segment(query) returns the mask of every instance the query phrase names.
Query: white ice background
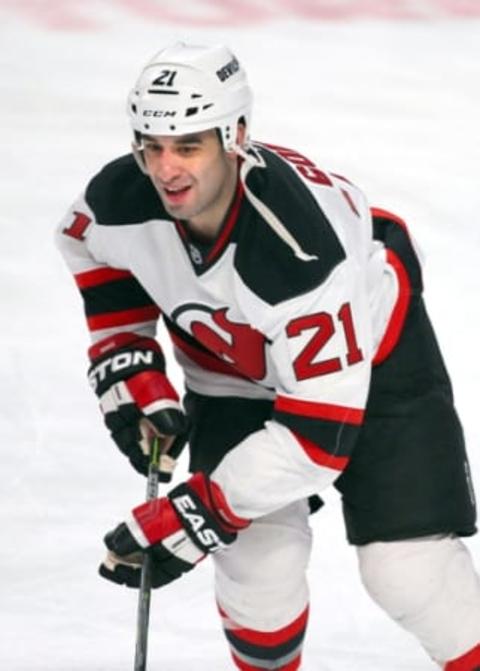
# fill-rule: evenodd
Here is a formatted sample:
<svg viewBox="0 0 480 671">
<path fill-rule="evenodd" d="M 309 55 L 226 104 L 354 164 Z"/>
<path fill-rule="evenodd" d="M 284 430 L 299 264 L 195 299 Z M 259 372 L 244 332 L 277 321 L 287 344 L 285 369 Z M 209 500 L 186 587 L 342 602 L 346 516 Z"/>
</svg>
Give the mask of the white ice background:
<svg viewBox="0 0 480 671">
<path fill-rule="evenodd" d="M 143 63 L 160 47 L 174 39 L 229 43 L 247 67 L 256 96 L 253 137 L 299 149 L 325 168 L 341 173 L 363 188 L 372 204 L 392 210 L 407 220 L 425 254 L 426 300 L 453 380 L 457 406 L 464 424 L 476 488 L 480 492 L 480 276 L 480 141 L 480 21 L 451 20 L 319 22 L 288 18 L 234 26 L 196 28 L 130 16 L 106 3 L 98 3 L 99 28 L 51 30 L 3 9 L 0 1 L 1 142 L 0 185 L 0 434 L 1 438 L 0 567 L 0 671 L 125 671 L 133 669 L 136 594 L 99 579 L 95 570 L 103 555 L 102 536 L 144 497 L 144 481 L 130 469 L 107 435 L 85 375 L 88 338 L 78 293 L 52 242 L 54 226 L 93 173 L 109 160 L 129 150 L 130 134 L 124 112 L 125 96 Z M 366 595 L 357 576 L 355 551 L 346 544 L 338 495 L 328 491 L 326 507 L 312 519 L 316 540 L 311 564 L 312 612 L 304 659 L 304 671 L 426 671 L 437 668 L 409 635 L 394 626 Z M 211 565 L 207 560 L 186 578 L 153 595 L 148 671 L 226 671 L 232 667 L 213 602 Z M 480 541 L 475 537 L 466 542 L 480 564 Z M 171 376 L 181 385 L 178 371 L 171 365 Z M 176 479 L 186 474 L 184 462 Z"/>
</svg>

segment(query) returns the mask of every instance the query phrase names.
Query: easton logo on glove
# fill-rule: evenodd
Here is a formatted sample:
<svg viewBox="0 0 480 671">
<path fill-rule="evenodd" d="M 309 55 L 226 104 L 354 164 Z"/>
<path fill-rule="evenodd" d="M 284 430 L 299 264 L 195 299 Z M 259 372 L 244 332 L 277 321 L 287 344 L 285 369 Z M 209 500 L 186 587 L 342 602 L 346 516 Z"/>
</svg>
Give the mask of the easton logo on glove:
<svg viewBox="0 0 480 671">
<path fill-rule="evenodd" d="M 209 553 L 213 553 L 219 550 L 226 548 L 233 540 L 231 536 L 228 537 L 228 543 L 223 542 L 216 531 L 211 527 L 209 527 L 206 518 L 189 494 L 185 494 L 178 496 L 169 496 L 176 510 L 181 517 L 188 525 L 186 529 L 191 531 L 202 548 Z M 206 511 L 205 506 L 202 505 L 203 510 Z"/>
<path fill-rule="evenodd" d="M 154 362 L 154 355 L 153 351 L 137 350 L 131 351 L 124 351 L 103 360 L 89 371 L 88 379 L 94 391 L 97 390 L 99 384 L 105 380 L 110 372 L 115 373 L 128 368 L 131 375 L 134 374 L 136 368 L 142 369 L 146 366 L 151 366 Z"/>
</svg>

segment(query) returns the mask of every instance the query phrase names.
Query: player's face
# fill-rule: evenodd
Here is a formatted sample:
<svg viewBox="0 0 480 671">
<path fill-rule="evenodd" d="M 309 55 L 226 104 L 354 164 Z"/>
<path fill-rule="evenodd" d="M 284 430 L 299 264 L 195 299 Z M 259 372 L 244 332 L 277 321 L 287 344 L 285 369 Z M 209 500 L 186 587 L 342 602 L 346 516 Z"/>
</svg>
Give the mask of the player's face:
<svg viewBox="0 0 480 671">
<path fill-rule="evenodd" d="M 143 142 L 145 163 L 150 177 L 168 213 L 175 218 L 188 221 L 193 229 L 202 234 L 213 237 L 221 225 L 234 193 L 237 179 L 237 162 L 235 153 L 226 153 L 221 145 L 215 129 L 191 134 L 179 136 L 143 136 Z"/>
</svg>

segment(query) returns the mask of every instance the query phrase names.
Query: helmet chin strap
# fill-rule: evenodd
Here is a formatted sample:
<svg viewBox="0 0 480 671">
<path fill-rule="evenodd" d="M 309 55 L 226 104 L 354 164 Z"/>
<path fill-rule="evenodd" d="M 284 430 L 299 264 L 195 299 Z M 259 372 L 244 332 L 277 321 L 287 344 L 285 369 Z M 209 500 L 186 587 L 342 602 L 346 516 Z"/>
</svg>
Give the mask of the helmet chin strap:
<svg viewBox="0 0 480 671">
<path fill-rule="evenodd" d="M 246 181 L 249 172 L 254 168 L 266 169 L 266 164 L 262 156 L 254 146 L 250 143 L 244 147 L 234 144 L 232 149 L 243 159 L 240 168 L 240 179 L 244 188 L 246 196 L 252 205 L 272 229 L 291 249 L 296 257 L 301 260 L 306 262 L 318 259 L 317 255 L 311 255 L 306 253 L 284 225 L 266 204 L 256 197 L 247 185 Z"/>
</svg>

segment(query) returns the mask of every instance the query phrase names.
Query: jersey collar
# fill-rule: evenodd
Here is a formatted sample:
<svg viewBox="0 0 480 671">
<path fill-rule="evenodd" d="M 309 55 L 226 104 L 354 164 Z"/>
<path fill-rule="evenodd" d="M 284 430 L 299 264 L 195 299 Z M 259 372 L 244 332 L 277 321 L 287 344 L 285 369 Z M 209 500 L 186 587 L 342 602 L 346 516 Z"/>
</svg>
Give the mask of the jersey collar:
<svg viewBox="0 0 480 671">
<path fill-rule="evenodd" d="M 244 194 L 244 187 L 239 179 L 232 202 L 225 216 L 224 220 L 216 237 L 210 243 L 201 243 L 191 237 L 185 224 L 180 220 L 175 220 L 177 231 L 184 245 L 196 273 L 200 274 L 204 272 L 214 264 L 224 251 L 227 245 L 238 218 L 240 209 Z"/>
</svg>

